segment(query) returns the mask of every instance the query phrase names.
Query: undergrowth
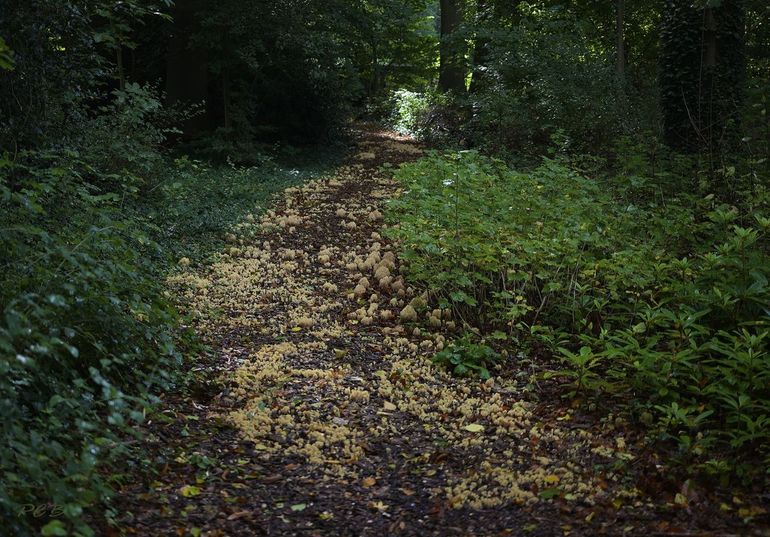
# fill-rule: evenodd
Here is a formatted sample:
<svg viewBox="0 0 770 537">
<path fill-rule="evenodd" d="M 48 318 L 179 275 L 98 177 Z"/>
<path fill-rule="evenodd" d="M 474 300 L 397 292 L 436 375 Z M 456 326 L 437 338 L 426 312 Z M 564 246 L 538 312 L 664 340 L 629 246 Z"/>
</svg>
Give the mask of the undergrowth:
<svg viewBox="0 0 770 537">
<path fill-rule="evenodd" d="M 688 166 L 672 157 L 670 167 L 645 177 L 651 163 L 637 156 L 619 163 L 619 174 L 597 173 L 607 165 L 590 158 L 545 160 L 541 166 L 525 174 L 511 170 L 503 162 L 468 151 L 430 156 L 395 173 L 405 193 L 390 205 L 391 236 L 398 241 L 410 278 L 426 287 L 441 307 L 451 307 L 466 326 L 481 329 L 483 333 L 504 332 L 511 346 L 530 346 L 535 342 L 563 364 L 547 375 L 560 380 L 567 395 L 614 397 L 663 441 L 674 441 L 680 461 L 722 474 L 734 470 L 745 472 L 758 457 L 765 463 L 753 467 L 765 471 L 770 461 L 770 317 L 768 192 L 750 171 L 722 170 L 734 179 L 729 195 L 723 187 L 682 173 Z M 578 166 L 599 178 L 593 180 L 573 170 Z M 464 354 L 456 350 L 439 359 L 457 365 L 447 357 Z"/>
<path fill-rule="evenodd" d="M 53 147 L 0 157 L 0 422 L 0 514 L 3 530 L 15 535 L 94 535 L 88 519 L 110 520 L 116 515 L 109 506 L 115 491 L 129 473 L 128 464 L 143 458 L 139 429 L 165 390 L 184 390 L 184 357 L 200 349 L 195 337 L 187 331 L 164 287 L 164 278 L 182 258 L 201 263 L 220 249 L 226 231 L 247 213 L 259 213 L 275 192 L 303 180 L 334 161 L 327 155 L 305 161 L 301 169 L 285 169 L 266 156 L 259 167 L 213 166 L 184 157 L 173 160 L 161 149 L 174 115 L 162 109 L 152 88 L 130 85 L 90 123 L 76 150 Z"/>
</svg>

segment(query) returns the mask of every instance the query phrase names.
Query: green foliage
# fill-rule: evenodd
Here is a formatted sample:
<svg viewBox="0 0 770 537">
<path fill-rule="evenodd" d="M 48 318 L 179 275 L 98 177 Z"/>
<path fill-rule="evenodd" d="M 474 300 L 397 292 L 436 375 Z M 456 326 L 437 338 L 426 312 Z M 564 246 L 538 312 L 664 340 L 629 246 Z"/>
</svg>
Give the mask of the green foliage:
<svg viewBox="0 0 770 537">
<path fill-rule="evenodd" d="M 671 147 L 683 151 L 709 150 L 716 151 L 725 146 L 735 144 L 740 120 L 740 111 L 744 97 L 746 60 L 744 51 L 745 5 L 744 0 L 732 0 L 728 2 L 693 2 L 689 0 L 666 0 L 661 27 L 660 81 L 661 103 L 666 141 Z"/>
<path fill-rule="evenodd" d="M 411 136 L 434 146 L 443 147 L 458 147 L 468 116 L 466 110 L 457 104 L 455 95 L 431 91 L 417 93 L 405 90 L 399 90 L 393 93 L 389 101 L 390 114 L 388 120 L 389 126 L 400 133 Z"/>
<path fill-rule="evenodd" d="M 599 392 L 607 389 L 611 386 L 602 377 L 601 373 L 598 369 L 602 362 L 602 357 L 594 353 L 591 347 L 583 346 L 576 353 L 560 346 L 558 350 L 566 369 L 544 373 L 544 378 L 550 378 L 561 376 L 572 378 L 572 390 L 566 393 L 566 397 L 573 397 L 586 391 Z"/>
<path fill-rule="evenodd" d="M 122 48 L 134 49 L 136 45 L 134 38 L 134 27 L 137 21 L 154 16 L 159 16 L 166 20 L 171 20 L 170 14 L 162 12 L 174 5 L 172 0 L 104 0 L 91 7 L 90 13 L 94 13 L 96 23 L 94 28 L 93 39 L 95 44 L 103 44 L 111 51 L 118 51 Z"/>
<path fill-rule="evenodd" d="M 74 142 L 80 150 L 81 158 L 89 163 L 106 183 L 101 186 L 110 190 L 135 195 L 153 188 L 152 178 L 164 162 L 163 147 L 170 136 L 180 133 L 176 126 L 194 115 L 195 110 L 169 109 L 162 107 L 162 97 L 152 86 L 127 83 L 124 89 L 113 90 L 111 101 L 100 107 L 98 116 L 86 120 L 82 134 Z"/>
<path fill-rule="evenodd" d="M 501 356 L 490 347 L 482 343 L 474 343 L 467 334 L 461 338 L 450 343 L 447 348 L 439 352 L 434 356 L 433 361 L 448 368 L 457 376 L 477 376 L 485 380 L 490 378 L 489 368 L 497 363 Z"/>
<path fill-rule="evenodd" d="M 160 133 L 144 119 L 164 112 L 141 89 L 128 86 L 126 91 L 138 94 L 103 109 L 103 139 L 128 144 L 101 153 L 87 143 L 78 151 L 27 152 L 0 162 L 0 275 L 0 417 L 4 425 L 0 438 L 0 512 L 15 534 L 26 535 L 35 524 L 47 524 L 44 531 L 91 534 L 84 522 L 84 513 L 114 516 L 108 508 L 121 465 L 137 456 L 127 444 L 162 390 L 179 388 L 180 342 L 188 349 L 196 342 L 179 329 L 178 315 L 164 298 L 163 280 L 170 263 L 186 255 L 198 262 L 222 248 L 223 235 L 239 220 L 267 205 L 271 194 L 315 174 L 329 159 L 310 158 L 298 169 L 284 169 L 269 160 L 250 168 L 217 168 L 181 157 L 173 164 L 157 153 Z M 17 515 L 24 504 L 50 504 L 61 506 L 61 512 L 52 520 Z M 109 136 L 109 126 L 124 130 Z M 128 138 L 129 128 L 137 135 Z"/>
<path fill-rule="evenodd" d="M 412 86 L 430 76 L 432 50 L 436 42 L 426 10 L 427 1 L 370 0 L 365 2 L 317 1 L 306 2 L 251 0 L 246 2 L 227 0 L 214 7 L 200 2 L 195 13 L 196 25 L 193 44 L 210 58 L 207 67 L 210 74 L 222 85 L 221 111 L 209 105 L 209 111 L 224 116 L 223 132 L 229 140 L 254 139 L 262 141 L 315 142 L 330 140 L 338 133 L 352 113 L 352 105 L 383 98 L 387 83 Z"/>
<path fill-rule="evenodd" d="M 429 105 L 423 95 L 413 92 L 405 90 L 398 90 L 393 94 L 392 119 L 392 124 L 394 129 L 399 133 L 413 135 L 418 131 L 418 125 L 427 112 Z"/>
<path fill-rule="evenodd" d="M 530 174 L 513 173 L 499 161 L 482 157 L 476 151 L 442 156 L 435 155 L 402 169 L 397 175 L 408 190 L 408 195 L 391 204 L 392 218 L 401 222 L 391 233 L 403 243 L 403 257 L 409 264 L 411 274 L 438 295 L 443 305 L 452 305 L 462 316 L 473 316 L 479 323 L 508 329 L 537 314 L 546 313 L 553 322 L 572 322 L 571 302 L 558 302 L 579 268 L 595 263 L 604 253 L 621 249 L 621 242 L 607 233 L 609 198 L 592 182 L 551 160 Z"/>
<path fill-rule="evenodd" d="M 499 2 L 492 0 L 478 3 L 481 10 L 473 23 L 466 26 L 466 38 L 473 38 L 476 44 L 474 76 L 468 96 L 457 103 L 468 108 L 471 117 L 463 126 L 458 137 L 493 155 L 518 154 L 543 155 L 555 133 L 569 141 L 572 151 L 589 151 L 598 155 L 617 136 L 656 126 L 657 122 L 655 75 L 656 11 L 646 2 L 627 4 L 628 30 L 635 39 L 626 44 L 630 56 L 626 76 L 619 77 L 615 68 L 614 2 L 590 2 L 533 1 Z"/>
<path fill-rule="evenodd" d="M 23 504 L 55 503 L 63 508 L 61 518 L 82 534 L 91 534 L 82 522 L 82 512 L 110 499 L 111 489 L 106 468 L 128 454 L 123 440 L 144 417 L 144 410 L 151 401 L 150 395 L 171 382 L 170 372 L 181 362 L 174 335 L 175 311 L 163 300 L 159 282 L 151 276 L 159 252 L 150 237 L 117 211 L 119 197 L 90 182 L 90 166 L 68 154 L 29 154 L 16 162 L 3 161 L 0 188 L 2 202 L 0 248 L 5 253 L 2 260 L 0 344 L 0 415 L 4 424 L 0 442 L 0 512 L 17 535 L 36 520 L 17 516 Z"/>
<path fill-rule="evenodd" d="M 337 6 L 341 10 L 346 10 L 351 25 L 348 43 L 351 48 L 351 59 L 357 75 L 366 91 L 366 97 L 369 103 L 377 103 L 392 88 L 405 88 L 409 91 L 420 90 L 431 84 L 436 73 L 435 61 L 438 50 L 438 39 L 435 22 L 437 5 L 427 0 L 368 0 L 360 3 L 345 3 L 345 7 Z"/>
<path fill-rule="evenodd" d="M 279 161 L 261 154 L 263 160 L 260 166 L 217 166 L 183 157 L 176 159 L 173 165 L 164 167 L 164 180 L 143 197 L 139 219 L 152 230 L 155 238 L 174 262 L 183 257 L 204 261 L 224 247 L 223 239 L 233 226 L 250 214 L 255 215 L 268 207 L 272 195 L 284 189 L 310 179 L 338 162 L 338 154 L 325 152 L 313 154 L 305 150 L 303 163 L 295 156 L 292 168 L 281 166 Z"/>
<path fill-rule="evenodd" d="M 661 172 L 654 178 L 630 174 L 597 182 L 576 174 L 560 162 L 549 161 L 528 173 L 515 173 L 499 162 L 470 152 L 443 155 L 434 154 L 396 173 L 406 193 L 390 205 L 391 235 L 399 241 L 410 278 L 422 283 L 443 307 L 452 307 L 460 318 L 486 331 L 509 330 L 516 340 L 529 336 L 561 359 L 564 367 L 546 376 L 570 379 L 567 395 L 602 393 L 631 399 L 638 412 L 659 418 L 646 420 L 666 438 L 675 439 L 689 458 L 712 465 L 729 448 L 737 461 L 770 456 L 770 435 L 764 427 L 770 414 L 768 337 L 770 333 L 770 284 L 768 199 L 762 186 L 746 182 L 740 209 L 719 203 L 714 195 L 682 192 L 683 177 Z M 462 363 L 464 354 L 449 351 L 443 360 Z M 650 166 L 642 157 L 636 164 Z"/>
<path fill-rule="evenodd" d="M 12 70 L 14 62 L 13 59 L 13 51 L 8 47 L 6 43 L 2 37 L 0 37 L 0 69 L 5 70 Z"/>
<path fill-rule="evenodd" d="M 8 0 L 0 13 L 0 32 L 8 41 L 8 45 L 14 52 L 14 70 L 3 73 L 3 83 L 0 88 L 0 150 L 14 152 L 47 144 L 61 146 L 80 134 L 89 115 L 89 106 L 97 100 L 105 82 L 117 74 L 118 67 L 107 59 L 116 60 L 116 46 L 134 46 L 128 35 L 144 18 L 160 15 L 159 8 L 169 4 L 164 0 L 153 2 L 102 0 L 32 0 Z"/>
</svg>

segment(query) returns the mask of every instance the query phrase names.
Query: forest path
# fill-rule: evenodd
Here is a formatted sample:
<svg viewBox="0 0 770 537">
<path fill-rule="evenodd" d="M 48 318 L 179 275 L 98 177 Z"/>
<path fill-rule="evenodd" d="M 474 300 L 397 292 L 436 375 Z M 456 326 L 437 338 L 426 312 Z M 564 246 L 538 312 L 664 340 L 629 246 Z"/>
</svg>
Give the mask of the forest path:
<svg viewBox="0 0 770 537">
<path fill-rule="evenodd" d="M 193 400 L 178 400 L 164 411 L 167 419 L 150 423 L 150 442 L 160 468 L 153 482 L 128 484 L 121 495 L 122 523 L 132 535 L 245 535 L 537 535 L 638 533 L 651 520 L 625 508 L 643 507 L 633 485 L 612 472 L 632 459 L 613 423 L 585 424 L 560 402 L 540 404 L 528 382 L 530 371 L 520 371 L 486 382 L 452 377 L 431 364 L 431 357 L 452 335 L 454 323 L 449 312 L 434 312 L 430 331 L 398 320 L 405 303 L 421 300 L 401 277 L 393 246 L 383 237 L 382 204 L 398 190 L 381 165 L 396 165 L 419 157 L 421 151 L 413 142 L 385 132 L 360 132 L 358 153 L 333 175 L 287 191 L 263 218 L 246 217 L 229 238 L 231 245 L 215 265 L 179 273 L 169 283 L 196 319 L 196 328 L 214 351 L 197 367 L 199 376 L 224 379 L 211 394 L 203 388 Z"/>
</svg>

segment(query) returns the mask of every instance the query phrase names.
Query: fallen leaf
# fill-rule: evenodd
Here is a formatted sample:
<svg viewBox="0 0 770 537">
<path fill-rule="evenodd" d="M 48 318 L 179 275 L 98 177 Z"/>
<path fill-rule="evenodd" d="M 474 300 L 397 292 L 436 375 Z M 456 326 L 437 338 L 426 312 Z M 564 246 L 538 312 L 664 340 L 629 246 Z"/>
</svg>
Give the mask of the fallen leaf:
<svg viewBox="0 0 770 537">
<path fill-rule="evenodd" d="M 367 477 L 362 480 L 362 485 L 367 488 L 374 486 L 376 483 L 376 479 L 373 477 Z"/>
<path fill-rule="evenodd" d="M 369 505 L 370 508 L 381 512 L 387 510 L 389 506 L 380 501 L 375 501 L 377 502 L 370 502 Z"/>
<path fill-rule="evenodd" d="M 305 510 L 307 506 L 305 503 L 298 503 L 300 504 L 295 504 L 290 507 L 291 510 L 295 512 L 299 512 Z"/>
<path fill-rule="evenodd" d="M 384 410 L 389 411 L 393 411 L 397 410 L 397 406 L 392 403 L 388 401 L 383 402 L 383 406 Z"/>
<path fill-rule="evenodd" d="M 244 510 L 246 511 L 242 511 L 236 512 L 228 516 L 227 519 L 229 521 L 238 520 L 238 519 L 250 516 L 252 514 L 251 511 L 250 511 Z"/>
<path fill-rule="evenodd" d="M 464 430 L 475 433 L 483 432 L 485 429 L 483 425 L 474 423 L 473 424 L 465 425 Z"/>
<path fill-rule="evenodd" d="M 191 485 L 185 485 L 179 489 L 179 493 L 184 497 L 192 497 L 197 496 L 201 494 L 201 490 L 199 487 Z"/>
<path fill-rule="evenodd" d="M 560 482 L 560 478 L 558 475 L 552 474 L 547 476 L 544 479 L 545 484 L 550 485 L 554 485 L 559 483 Z"/>
</svg>

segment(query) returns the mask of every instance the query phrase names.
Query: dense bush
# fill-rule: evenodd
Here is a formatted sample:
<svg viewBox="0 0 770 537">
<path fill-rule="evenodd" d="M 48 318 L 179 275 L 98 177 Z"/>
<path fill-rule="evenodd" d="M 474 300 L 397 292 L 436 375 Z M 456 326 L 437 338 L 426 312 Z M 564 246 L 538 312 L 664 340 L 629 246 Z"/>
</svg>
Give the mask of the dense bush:
<svg viewBox="0 0 770 537">
<path fill-rule="evenodd" d="M 399 90 L 393 93 L 389 107 L 392 111 L 390 121 L 391 126 L 398 132 L 405 135 L 409 135 L 419 137 L 427 121 L 431 106 L 431 101 L 429 96 L 406 90 Z"/>
<path fill-rule="evenodd" d="M 132 423 L 142 422 L 149 395 L 168 384 L 180 358 L 174 339 L 175 311 L 163 300 L 158 281 L 152 275 L 158 253 L 148 236 L 120 214 L 116 201 L 121 198 L 94 184 L 101 178 L 92 174 L 88 165 L 70 156 L 58 154 L 30 154 L 23 157 L 24 163 L 3 161 L 0 190 L 2 200 L 0 246 L 2 257 L 0 344 L 0 412 L 4 426 L 0 438 L 0 513 L 18 536 L 33 519 L 16 516 L 24 504 L 57 504 L 62 510 L 57 519 L 79 521 L 83 511 L 107 499 L 110 493 L 107 465 L 125 456 L 126 448 L 121 437 L 130 433 Z M 77 530 L 89 534 L 82 523 Z"/>
<path fill-rule="evenodd" d="M 155 88 L 149 85 L 141 86 L 135 83 L 127 83 L 124 89 L 112 90 L 110 101 L 99 108 L 99 114 L 87 119 L 82 126 L 82 131 L 74 141 L 83 160 L 87 162 L 104 178 L 112 179 L 109 189 L 120 190 L 128 187 L 126 180 L 132 183 L 129 189 L 133 195 L 152 188 L 151 177 L 157 175 L 158 167 L 164 164 L 163 145 L 170 136 L 179 132 L 176 126 L 193 115 L 194 111 L 181 108 L 164 108 L 162 103 L 163 97 Z"/>
<path fill-rule="evenodd" d="M 640 119 L 630 117 L 634 110 L 628 108 L 611 62 L 599 52 L 592 50 L 578 23 L 569 19 L 539 20 L 536 25 L 524 25 L 496 35 L 496 42 L 501 44 L 496 50 L 494 68 L 488 71 L 482 91 L 471 98 L 475 112 L 473 121 L 470 125 L 481 145 L 498 152 L 513 149 L 535 151 L 537 146 L 546 145 L 551 135 L 560 129 L 583 150 L 598 147 L 629 126 L 629 120 L 638 123 Z"/>
<path fill-rule="evenodd" d="M 468 152 L 431 156 L 396 173 L 405 188 L 404 196 L 391 204 L 392 235 L 399 240 L 410 277 L 424 284 L 439 304 L 452 307 L 467 324 L 486 331 L 506 331 L 513 342 L 539 341 L 567 365 L 551 375 L 569 380 L 572 394 L 606 393 L 631 401 L 641 420 L 656 427 L 668 438 L 676 438 L 684 454 L 719 468 L 726 461 L 715 448 L 731 447 L 735 453 L 770 455 L 770 392 L 768 388 L 770 319 L 769 263 L 770 223 L 763 187 L 753 189 L 753 205 L 744 210 L 719 203 L 714 195 L 683 192 L 666 173 L 651 179 L 630 175 L 598 181 L 585 178 L 553 160 L 528 173 L 515 173 L 496 160 Z M 681 183 L 687 182 L 683 176 L 672 176 Z"/>
</svg>

